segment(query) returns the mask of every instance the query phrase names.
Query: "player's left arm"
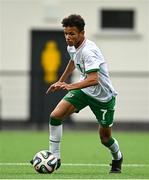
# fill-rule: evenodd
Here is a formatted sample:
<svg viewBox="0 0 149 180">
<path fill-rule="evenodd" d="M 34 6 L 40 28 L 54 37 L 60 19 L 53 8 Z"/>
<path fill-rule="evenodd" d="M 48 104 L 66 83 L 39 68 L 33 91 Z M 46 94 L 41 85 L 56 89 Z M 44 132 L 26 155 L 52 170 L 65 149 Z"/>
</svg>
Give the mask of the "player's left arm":
<svg viewBox="0 0 149 180">
<path fill-rule="evenodd" d="M 67 90 L 80 89 L 91 86 L 97 85 L 99 83 L 98 80 L 99 82 L 98 72 L 91 72 L 87 74 L 87 78 L 80 82 L 69 84 L 65 83 L 60 87 L 63 89 Z"/>
</svg>

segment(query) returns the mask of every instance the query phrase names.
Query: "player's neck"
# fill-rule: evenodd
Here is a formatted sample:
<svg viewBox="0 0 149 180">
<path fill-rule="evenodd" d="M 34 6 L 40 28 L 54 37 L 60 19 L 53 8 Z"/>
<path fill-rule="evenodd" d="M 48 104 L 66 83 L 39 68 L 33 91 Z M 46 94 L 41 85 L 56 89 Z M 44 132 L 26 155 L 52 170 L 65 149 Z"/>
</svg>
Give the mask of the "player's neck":
<svg viewBox="0 0 149 180">
<path fill-rule="evenodd" d="M 84 43 L 86 39 L 84 36 L 78 43 L 75 47 L 77 50 L 81 47 L 82 47 L 82 46 Z"/>
</svg>

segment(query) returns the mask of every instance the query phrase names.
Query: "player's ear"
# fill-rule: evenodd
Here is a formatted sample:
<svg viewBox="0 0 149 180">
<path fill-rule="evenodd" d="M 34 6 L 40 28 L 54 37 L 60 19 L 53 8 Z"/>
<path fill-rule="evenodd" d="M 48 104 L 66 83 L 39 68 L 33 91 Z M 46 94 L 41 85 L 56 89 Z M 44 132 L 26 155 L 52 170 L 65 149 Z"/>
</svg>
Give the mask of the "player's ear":
<svg viewBox="0 0 149 180">
<path fill-rule="evenodd" d="M 85 31 L 83 30 L 81 32 L 83 36 L 85 33 Z"/>
<path fill-rule="evenodd" d="M 81 32 L 80 30 L 80 33 L 83 37 L 85 33 L 85 32 L 83 29 Z"/>
</svg>

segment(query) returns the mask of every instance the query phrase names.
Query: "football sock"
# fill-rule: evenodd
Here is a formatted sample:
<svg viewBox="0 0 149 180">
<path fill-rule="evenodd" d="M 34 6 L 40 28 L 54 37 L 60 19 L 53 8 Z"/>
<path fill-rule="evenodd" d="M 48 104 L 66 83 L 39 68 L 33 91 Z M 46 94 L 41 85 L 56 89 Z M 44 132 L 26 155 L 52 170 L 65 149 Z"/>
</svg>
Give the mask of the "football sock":
<svg viewBox="0 0 149 180">
<path fill-rule="evenodd" d="M 50 131 L 49 140 L 49 151 L 55 155 L 59 160 L 60 158 L 60 144 L 62 137 L 62 128 L 63 130 L 62 124 L 62 120 L 57 119 L 53 118 L 50 118 L 49 131 Z"/>
<path fill-rule="evenodd" d="M 122 155 L 121 150 L 120 152 L 118 141 L 116 139 L 112 138 L 111 137 L 109 141 L 105 146 L 111 151 L 112 157 L 113 160 L 117 160 L 121 159 Z"/>
</svg>

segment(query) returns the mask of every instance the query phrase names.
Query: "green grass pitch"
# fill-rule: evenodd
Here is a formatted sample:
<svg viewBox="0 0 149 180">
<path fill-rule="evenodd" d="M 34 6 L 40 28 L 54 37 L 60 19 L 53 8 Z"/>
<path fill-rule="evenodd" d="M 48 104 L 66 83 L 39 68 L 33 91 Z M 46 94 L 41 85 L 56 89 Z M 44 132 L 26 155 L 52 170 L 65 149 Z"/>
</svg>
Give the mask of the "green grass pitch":
<svg viewBox="0 0 149 180">
<path fill-rule="evenodd" d="M 37 152 L 44 149 L 48 149 L 48 132 L 42 131 L 39 132 L 35 131 L 0 131 L 0 179 L 149 179 L 149 133 L 121 132 L 114 132 L 113 135 L 119 142 L 122 151 L 124 156 L 123 172 L 120 174 L 109 174 L 109 164 L 111 161 L 111 156 L 109 152 L 106 148 L 102 146 L 99 140 L 97 131 L 67 131 L 65 130 L 63 134 L 63 138 L 61 146 L 62 165 L 60 169 L 51 174 L 38 174 L 29 163 L 29 161 L 34 155 Z"/>
</svg>

